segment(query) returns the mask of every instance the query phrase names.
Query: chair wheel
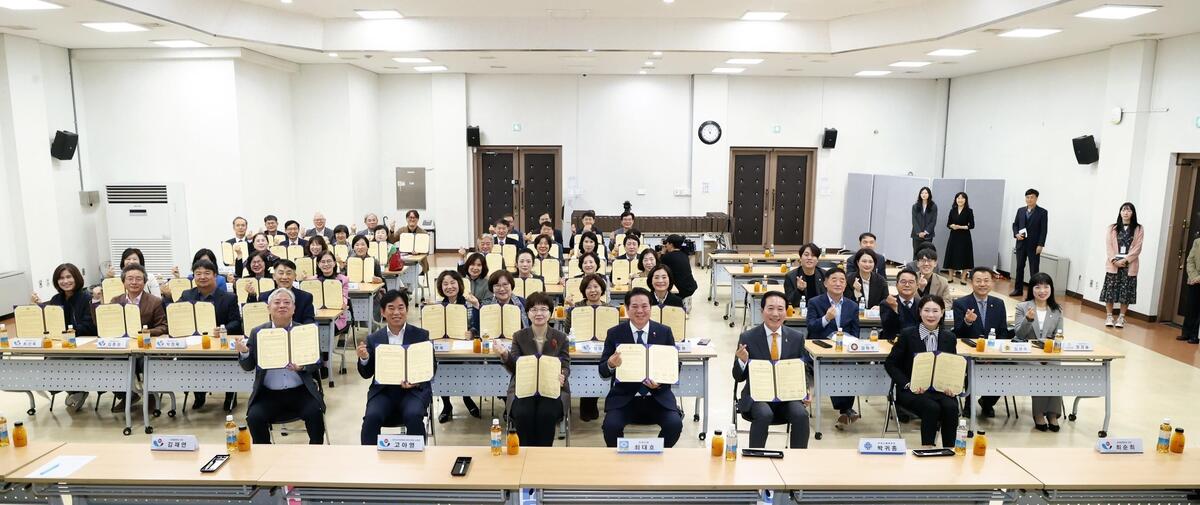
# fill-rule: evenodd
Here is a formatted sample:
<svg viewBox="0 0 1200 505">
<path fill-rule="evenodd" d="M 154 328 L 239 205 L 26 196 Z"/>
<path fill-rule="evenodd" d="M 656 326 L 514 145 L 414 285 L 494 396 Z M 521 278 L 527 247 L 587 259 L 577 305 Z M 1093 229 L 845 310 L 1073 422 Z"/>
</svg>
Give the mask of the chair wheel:
<svg viewBox="0 0 1200 505">
<path fill-rule="evenodd" d="M 153 426 L 146 426 L 144 430 L 146 434 L 151 434 L 155 431 L 154 430 Z"/>
<path fill-rule="evenodd" d="M 173 409 L 168 411 L 168 417 L 174 418 L 176 415 L 176 411 Z"/>
<path fill-rule="evenodd" d="M 706 438 L 707 433 L 703 432 L 702 432 L 698 434 L 699 439 L 701 440 L 705 440 Z"/>
<path fill-rule="evenodd" d="M 159 409 L 155 409 L 152 413 L 153 416 L 156 417 L 160 417 L 161 415 L 161 410 Z"/>
<path fill-rule="evenodd" d="M 719 302 L 714 301 L 713 303 L 714 307 L 719 306 Z"/>
<path fill-rule="evenodd" d="M 328 384 L 330 388 L 336 387 L 335 386 L 334 381 L 330 380 Z"/>
<path fill-rule="evenodd" d="M 1068 419 L 1071 423 L 1072 422 L 1076 421 L 1077 417 L 1076 414 L 1070 414 L 1068 415 Z"/>
<path fill-rule="evenodd" d="M 694 414 L 693 419 L 694 422 L 698 422 L 700 420 L 700 416 L 698 414 Z"/>
<path fill-rule="evenodd" d="M 723 319 L 725 320 L 729 320 L 729 316 L 727 315 L 723 315 Z"/>
<path fill-rule="evenodd" d="M 123 435 L 128 436 L 130 435 L 132 431 L 131 428 L 127 427 L 123 429 Z"/>
<path fill-rule="evenodd" d="M 822 434 L 821 432 L 816 432 L 814 436 L 815 439 L 817 440 L 821 440 L 823 435 Z"/>
<path fill-rule="evenodd" d="M 1098 431 L 1098 437 L 1101 438 L 1106 438 L 1107 436 L 1107 431 L 1103 430 L 1099 430 L 1101 431 Z"/>
<path fill-rule="evenodd" d="M 734 327 L 734 322 L 731 321 L 729 324 L 729 327 L 732 328 Z"/>
<path fill-rule="evenodd" d="M 36 409 L 35 408 L 31 408 L 26 411 L 27 415 L 35 415 L 36 411 Z"/>
</svg>

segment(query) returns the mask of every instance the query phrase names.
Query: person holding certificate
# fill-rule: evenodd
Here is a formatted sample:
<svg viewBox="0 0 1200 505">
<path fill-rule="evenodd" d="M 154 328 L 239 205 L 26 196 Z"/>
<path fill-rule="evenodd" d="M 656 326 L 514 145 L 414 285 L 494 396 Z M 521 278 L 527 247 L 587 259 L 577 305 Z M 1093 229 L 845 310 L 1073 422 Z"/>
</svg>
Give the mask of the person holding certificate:
<svg viewBox="0 0 1200 505">
<path fill-rule="evenodd" d="M 270 245 L 274 245 L 283 241 L 284 237 L 282 233 L 278 231 L 278 218 L 273 215 L 268 215 L 264 217 L 264 229 L 261 233 L 267 237 L 270 242 Z"/>
<path fill-rule="evenodd" d="M 217 267 L 213 262 L 203 259 L 192 264 L 192 274 L 195 287 L 177 295 L 180 302 L 211 302 L 214 306 L 216 317 L 216 322 L 218 326 L 224 325 L 227 333 L 231 335 L 243 335 L 242 317 L 239 309 L 237 296 L 224 290 L 217 289 Z M 206 404 L 206 392 L 196 392 L 194 398 L 193 409 L 198 409 Z M 236 401 L 236 393 L 226 393 L 224 408 L 225 412 L 231 412 Z M 169 305 L 173 300 L 169 295 L 164 297 L 164 304 Z M 215 329 L 201 329 L 201 331 L 211 331 Z"/>
<path fill-rule="evenodd" d="M 501 350 L 500 355 L 501 364 L 513 375 L 509 386 L 507 403 L 511 408 L 511 417 L 523 445 L 549 447 L 553 445 L 557 423 L 569 410 L 570 403 L 569 386 L 566 380 L 570 373 L 570 360 L 567 335 L 550 327 L 549 322 L 554 303 L 546 294 L 534 293 L 527 298 L 528 315 L 531 325 L 514 333 L 511 350 Z"/>
<path fill-rule="evenodd" d="M 590 274 L 583 277 L 578 288 L 583 298 L 567 311 L 567 317 L 564 323 L 564 331 L 571 333 L 571 311 L 576 307 L 598 307 L 604 305 L 603 297 L 606 291 L 606 283 L 603 277 L 595 274 Z M 598 403 L 598 397 L 581 397 L 580 402 L 580 420 L 586 422 L 591 421 L 599 418 Z M 568 294 L 568 300 L 574 299 L 574 295 Z"/>
<path fill-rule="evenodd" d="M 305 250 L 305 257 L 318 258 L 324 251 L 332 249 L 328 245 L 324 236 L 315 236 L 310 238 L 309 237 Z"/>
<path fill-rule="evenodd" d="M 253 442 L 257 444 L 271 444 L 270 424 L 299 418 L 304 421 L 310 444 L 317 445 L 323 443 L 325 430 L 323 414 L 325 409 L 323 398 L 315 379 L 320 357 L 302 365 L 295 363 L 297 353 L 289 337 L 282 346 L 259 347 L 258 338 L 263 330 L 281 329 L 290 332 L 300 325 L 294 325 L 295 295 L 291 289 L 279 288 L 268 295 L 267 302 L 271 321 L 251 330 L 248 338 L 235 341 L 242 370 L 256 372 L 246 415 L 247 423 Z M 281 367 L 263 368 L 266 363 L 284 363 Z M 319 346 L 315 340 L 310 344 Z"/>
<path fill-rule="evenodd" d="M 634 265 L 638 260 L 638 253 L 641 243 L 640 234 L 637 230 L 631 229 L 624 236 L 623 244 L 619 245 L 623 247 L 623 253 L 617 256 L 616 259 L 624 259 L 629 261 Z"/>
<path fill-rule="evenodd" d="M 1030 291 L 1026 300 L 1016 305 L 1014 317 L 1014 339 L 1025 341 L 1041 340 L 1046 345 L 1050 345 L 1056 333 L 1062 331 L 1064 318 L 1062 310 L 1054 297 L 1053 279 L 1045 271 L 1031 275 L 1028 285 Z M 1062 396 L 1032 396 L 1031 401 L 1035 429 L 1042 432 L 1050 431 L 1057 432 L 1061 429 L 1057 422 L 1062 414 Z"/>
<path fill-rule="evenodd" d="M 599 256 L 596 253 L 593 252 L 589 253 L 583 253 L 578 259 L 578 265 L 581 277 L 594 274 L 603 276 L 603 273 L 599 272 L 600 264 Z"/>
<path fill-rule="evenodd" d="M 804 336 L 797 330 L 783 325 L 787 312 L 787 303 L 785 295 L 777 291 L 767 291 L 760 300 L 764 324 L 748 330 L 740 335 L 732 373 L 735 382 L 747 381 L 736 406 L 743 418 L 751 422 L 749 448 L 764 448 L 770 425 L 780 423 L 790 423 L 789 448 L 807 448 L 809 439 L 808 395 L 806 390 L 785 392 L 780 386 L 806 384 L 804 360 L 811 360 L 804 348 Z M 757 370 L 752 370 L 752 360 L 766 361 L 761 365 L 774 374 L 764 376 L 774 381 L 773 387 L 765 389 L 774 390 L 774 394 L 766 393 L 754 394 L 764 389 L 753 384 Z M 799 377 L 787 376 L 788 372 L 799 373 Z"/>
<path fill-rule="evenodd" d="M 357 235 L 352 240 L 352 249 L 351 256 L 364 260 L 372 258 L 369 253 L 370 247 L 370 239 L 365 235 Z M 373 266 L 372 283 L 379 283 L 383 282 L 382 277 L 382 271 L 380 265 L 380 261 L 374 261 Z"/>
<path fill-rule="evenodd" d="M 535 260 L 540 261 L 546 259 L 552 259 L 561 260 L 560 257 L 550 254 L 553 244 L 554 246 L 553 237 L 543 234 L 534 238 L 533 242 L 536 253 Z"/>
<path fill-rule="evenodd" d="M 380 225 L 379 217 L 374 213 L 367 213 L 364 217 L 363 224 L 364 222 L 364 230 L 356 232 L 355 236 L 365 236 L 369 238 L 373 238 L 375 228 Z"/>
<path fill-rule="evenodd" d="M 56 293 L 46 304 L 63 307 L 64 327 L 73 326 L 77 336 L 97 336 L 97 329 L 91 306 L 92 296 L 86 289 L 81 271 L 71 263 L 63 263 L 56 267 L 52 276 Z M 85 392 L 70 392 L 67 402 L 68 407 L 78 410 L 89 394 Z M 35 291 L 31 296 L 31 303 L 36 304 L 42 303 Z"/>
<path fill-rule="evenodd" d="M 573 224 L 571 226 L 571 231 L 572 235 L 568 248 L 572 252 L 576 251 L 582 247 L 581 241 L 584 234 L 591 233 L 593 242 L 596 242 L 596 237 L 603 234 L 601 230 L 595 226 L 596 214 L 591 209 L 583 212 L 580 218 L 580 228 Z"/>
<path fill-rule="evenodd" d="M 629 424 L 657 424 L 661 428 L 658 437 L 663 438 L 665 448 L 673 447 L 678 440 L 682 430 L 682 413 L 679 409 L 670 384 L 657 382 L 653 377 L 669 376 L 673 370 L 676 383 L 678 378 L 678 359 L 676 353 L 674 362 L 655 358 L 669 353 L 655 353 L 656 348 L 668 347 L 674 352 L 674 339 L 670 328 L 650 320 L 652 294 L 643 288 L 632 288 L 625 299 L 629 322 L 609 328 L 598 368 L 601 378 L 611 379 L 611 386 L 606 399 L 605 418 L 601 427 L 607 447 L 616 447 L 618 438 L 623 437 L 625 426 Z M 645 349 L 638 351 L 640 360 L 630 360 L 629 366 L 644 366 L 645 370 L 627 371 L 621 368 L 625 361 L 617 348 L 628 344 Z M 643 377 L 641 381 L 619 381 L 622 375 Z"/>
<path fill-rule="evenodd" d="M 233 265 L 235 272 L 240 272 L 243 268 L 243 263 L 251 247 L 250 241 L 252 237 L 248 236 L 248 221 L 239 215 L 233 219 L 232 224 L 235 235 L 231 238 L 224 241 L 231 245 L 234 255 L 234 263 Z M 159 296 L 152 288 L 151 292 Z"/>
<path fill-rule="evenodd" d="M 579 258 L 588 253 L 592 253 L 598 255 L 600 254 L 599 247 L 599 240 L 596 234 L 589 232 L 583 232 L 578 241 L 578 247 L 573 251 L 574 257 Z"/>
<path fill-rule="evenodd" d="M 955 354 L 957 340 L 954 334 L 941 327 L 945 309 L 945 300 L 935 295 L 927 295 L 918 302 L 921 321 L 918 326 L 902 329 L 885 362 L 885 369 L 891 377 L 896 388 L 896 403 L 921 418 L 921 445 L 934 446 L 937 433 L 941 432 L 943 447 L 953 447 L 955 442 L 959 411 L 957 396 L 962 390 L 963 376 L 950 377 L 949 382 L 957 383 L 957 390 L 953 387 L 948 387 L 944 390 L 913 384 L 915 355 L 922 353 L 936 353 Z M 954 371 L 948 366 L 946 371 Z M 935 376 L 933 382 L 939 382 Z"/>
<path fill-rule="evenodd" d="M 521 313 L 521 327 L 523 328 L 529 325 L 529 321 L 526 316 L 526 300 L 519 296 L 513 294 L 514 278 L 506 269 L 490 273 L 487 286 L 494 297 L 483 305 L 499 305 L 502 313 L 505 306 L 511 304 L 515 306 Z M 490 335 L 491 338 L 499 338 L 501 335 Z M 513 329 L 513 334 L 517 331 Z"/>
<path fill-rule="evenodd" d="M 306 248 L 308 241 L 300 237 L 300 224 L 294 220 L 288 220 L 285 224 L 285 233 L 286 237 L 284 241 L 281 245 L 288 246 L 298 245 Z"/>
<path fill-rule="evenodd" d="M 125 292 L 111 299 L 109 303 L 125 305 L 132 304 L 139 308 L 141 325 L 148 327 L 151 336 L 157 337 L 167 333 L 167 319 L 162 299 L 148 292 L 146 288 L 146 279 L 149 277 L 142 266 L 137 263 L 132 263 L 123 268 L 121 272 L 121 279 Z"/>
<path fill-rule="evenodd" d="M 453 304 L 463 305 L 467 307 L 468 323 L 468 333 L 472 336 L 478 335 L 479 322 L 478 315 L 478 305 L 470 303 L 464 294 L 464 282 L 462 277 L 456 270 L 446 270 L 438 275 L 435 282 L 438 294 L 441 298 L 440 305 L 447 306 Z M 443 424 L 453 419 L 453 409 L 450 396 L 441 396 L 442 408 L 438 417 L 438 422 Z M 481 417 L 480 409 L 470 396 L 463 396 L 462 400 L 471 416 L 477 418 Z"/>
<path fill-rule="evenodd" d="M 110 265 L 105 272 L 105 278 L 111 278 L 121 274 L 124 268 L 132 264 L 142 265 L 144 267 L 145 263 L 144 256 L 141 250 L 137 248 L 126 248 L 122 253 L 120 267 L 115 269 Z M 159 283 L 156 277 L 146 273 L 144 286 L 145 291 L 157 297 L 161 298 L 161 292 Z"/>
<path fill-rule="evenodd" d="M 516 263 L 517 273 L 516 277 L 523 280 L 528 279 L 543 279 L 543 276 L 533 273 L 533 267 L 535 260 L 535 253 L 527 248 L 518 252 L 516 259 Z"/>
<path fill-rule="evenodd" d="M 477 308 L 484 304 L 491 302 L 493 295 L 488 285 L 488 267 L 485 257 L 478 253 L 472 253 L 467 258 L 465 263 L 459 267 L 458 271 L 462 276 L 466 291 L 464 292 L 467 302 L 473 305 Z"/>
<path fill-rule="evenodd" d="M 239 263 L 235 263 L 235 277 L 239 278 L 251 275 L 245 272 L 250 269 L 248 264 L 252 256 L 256 254 L 262 256 L 266 267 L 270 267 L 277 258 L 269 251 L 270 243 L 270 239 L 265 235 L 260 233 L 253 236 L 250 240 L 250 250 L 245 262 Z"/>
<path fill-rule="evenodd" d="M 312 295 L 296 287 L 295 281 L 296 264 L 290 260 L 280 259 L 275 262 L 273 273 L 273 279 L 277 288 L 287 288 L 293 292 L 294 308 L 294 317 L 296 324 L 312 324 L 316 322 Z M 266 302 L 271 293 L 259 293 L 259 301 Z"/>
<path fill-rule="evenodd" d="M 404 425 L 407 435 L 425 435 L 424 416 L 432 401 L 430 381 L 434 373 L 432 344 L 413 345 L 430 341 L 429 332 L 421 328 L 407 325 L 409 294 L 406 289 L 385 291 L 381 299 L 381 311 L 386 324 L 357 345 L 358 370 L 361 377 L 373 380 L 368 390 L 366 409 L 361 429 L 360 440 L 362 445 L 376 445 L 382 426 Z"/>
<path fill-rule="evenodd" d="M 665 265 L 657 265 L 648 272 L 649 283 L 653 296 L 652 303 L 660 308 L 671 306 L 684 308 L 683 300 L 677 295 L 671 292 L 673 285 L 673 280 L 671 276 L 671 270 Z"/>
</svg>

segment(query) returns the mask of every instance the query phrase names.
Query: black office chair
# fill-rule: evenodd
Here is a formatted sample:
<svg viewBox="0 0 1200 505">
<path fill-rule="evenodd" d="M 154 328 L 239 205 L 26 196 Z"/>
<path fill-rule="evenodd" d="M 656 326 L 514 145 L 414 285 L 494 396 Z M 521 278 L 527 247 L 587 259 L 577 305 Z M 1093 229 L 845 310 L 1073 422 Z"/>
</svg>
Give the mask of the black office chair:
<svg viewBox="0 0 1200 505">
<path fill-rule="evenodd" d="M 896 403 L 897 390 L 897 386 L 893 383 L 891 388 L 888 393 L 887 398 L 888 405 L 885 417 L 885 425 L 881 432 L 881 438 L 885 436 L 892 421 L 895 421 L 897 438 L 903 439 L 899 417 L 899 407 Z"/>
<path fill-rule="evenodd" d="M 731 412 L 731 425 L 740 432 L 743 430 L 738 429 L 738 421 L 739 417 L 745 421 L 752 421 L 748 413 L 739 413 L 737 409 L 740 397 L 740 390 L 739 386 L 740 382 L 734 382 L 733 402 Z M 790 421 L 776 417 L 771 422 L 771 426 L 785 425 L 785 448 L 789 448 L 790 444 Z"/>
</svg>

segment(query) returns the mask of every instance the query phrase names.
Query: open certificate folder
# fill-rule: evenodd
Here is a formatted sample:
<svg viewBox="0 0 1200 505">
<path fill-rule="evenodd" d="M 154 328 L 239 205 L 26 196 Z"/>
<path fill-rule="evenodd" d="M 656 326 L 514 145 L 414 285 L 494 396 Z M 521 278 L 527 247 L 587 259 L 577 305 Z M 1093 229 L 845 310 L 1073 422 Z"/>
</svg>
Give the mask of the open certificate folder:
<svg viewBox="0 0 1200 505">
<path fill-rule="evenodd" d="M 950 353 L 921 352 L 915 355 L 910 380 L 910 389 L 915 393 L 919 389 L 933 389 L 939 392 L 949 392 L 953 397 L 963 393 L 967 367 L 967 362 L 964 357 Z"/>
<path fill-rule="evenodd" d="M 480 335 L 487 335 L 493 338 L 512 338 L 513 334 L 521 329 L 522 323 L 521 310 L 514 304 L 510 303 L 505 305 L 493 304 L 485 305 L 479 309 L 480 313 Z"/>
<path fill-rule="evenodd" d="M 678 341 L 687 339 L 686 324 L 686 313 L 683 308 L 672 306 L 666 306 L 661 308 L 656 305 L 652 305 L 651 310 L 651 320 L 667 326 L 672 330 L 673 337 Z"/>
<path fill-rule="evenodd" d="M 293 326 L 290 331 L 283 328 L 271 328 L 260 330 L 256 337 L 257 367 L 264 369 L 277 369 L 284 368 L 290 363 L 301 366 L 317 363 L 320 359 L 319 332 L 315 324 Z"/>
<path fill-rule="evenodd" d="M 174 302 L 166 307 L 166 311 L 168 326 L 168 336 L 173 337 L 186 337 L 210 332 L 217 326 L 214 305 L 210 302 Z"/>
<path fill-rule="evenodd" d="M 14 307 L 17 338 L 42 338 L 48 331 L 50 338 L 60 338 L 62 333 L 66 331 L 65 316 L 62 306 L 54 305 L 26 305 Z"/>
<path fill-rule="evenodd" d="M 678 351 L 674 346 L 662 345 L 621 344 L 617 346 L 616 351 L 620 353 L 622 362 L 616 370 L 616 378 L 618 382 L 641 382 L 647 379 L 659 384 L 674 384 L 678 382 L 679 366 Z"/>
<path fill-rule="evenodd" d="M 774 362 L 767 360 L 750 360 L 748 367 L 748 376 L 751 398 L 755 401 L 761 402 L 784 401 L 797 401 L 802 400 L 807 396 L 806 369 L 802 359 L 789 359 Z"/>
<path fill-rule="evenodd" d="M 571 309 L 570 315 L 571 321 L 571 329 L 576 335 L 578 341 L 591 340 L 605 341 L 607 335 L 607 331 L 620 323 L 619 311 L 616 307 L 604 306 L 578 306 Z"/>
<path fill-rule="evenodd" d="M 415 384 L 432 381 L 434 374 L 434 352 L 432 342 L 426 341 L 408 345 L 382 344 L 375 347 L 375 379 L 379 384 L 388 385 L 400 385 L 406 381 L 411 384 Z"/>
<path fill-rule="evenodd" d="M 526 355 L 517 359 L 515 367 L 515 374 L 514 393 L 517 398 L 524 398 L 536 395 L 546 398 L 559 398 L 561 394 L 561 385 L 559 380 L 562 370 L 562 362 L 559 358 L 551 356 L 540 356 Z"/>
<path fill-rule="evenodd" d="M 430 339 L 448 338 L 464 340 L 468 338 L 468 317 L 466 305 L 452 304 L 444 306 L 438 303 L 424 305 L 421 310 L 421 321 L 423 326 L 430 334 Z"/>
<path fill-rule="evenodd" d="M 118 338 L 136 336 L 141 328 L 140 311 L 137 305 L 130 303 L 126 304 L 107 304 L 98 306 L 95 311 L 97 327 L 97 336 L 101 338 Z"/>
<path fill-rule="evenodd" d="M 342 283 L 336 279 L 327 279 L 323 281 L 317 280 L 306 280 L 301 282 L 300 286 L 302 290 L 312 295 L 314 308 L 323 309 L 344 309 Z"/>
</svg>

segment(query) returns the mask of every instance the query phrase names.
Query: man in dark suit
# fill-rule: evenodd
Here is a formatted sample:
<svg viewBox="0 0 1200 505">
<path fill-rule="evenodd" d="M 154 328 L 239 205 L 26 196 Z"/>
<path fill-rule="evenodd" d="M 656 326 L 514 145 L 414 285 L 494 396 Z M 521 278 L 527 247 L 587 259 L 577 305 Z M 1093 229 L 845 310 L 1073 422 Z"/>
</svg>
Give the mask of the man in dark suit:
<svg viewBox="0 0 1200 505">
<path fill-rule="evenodd" d="M 511 232 L 510 222 L 503 219 L 499 219 L 495 221 L 493 228 L 495 231 L 493 238 L 494 245 L 502 250 L 505 244 L 512 244 L 516 246 L 518 251 L 525 248 L 523 237 L 518 232 Z"/>
<path fill-rule="evenodd" d="M 990 331 L 994 329 L 997 339 L 1011 339 L 1007 321 L 1006 307 L 1001 299 L 990 295 L 993 283 L 991 273 L 986 267 L 976 267 L 971 273 L 973 294 L 959 298 L 953 303 L 954 321 L 953 333 L 960 338 L 986 338 Z M 981 416 L 986 417 L 995 417 L 994 406 L 1000 398 L 995 396 L 980 397 Z"/>
<path fill-rule="evenodd" d="M 682 413 L 677 406 L 675 397 L 669 384 L 659 384 L 647 379 L 639 383 L 616 382 L 616 369 L 622 364 L 621 355 L 615 348 L 621 344 L 666 345 L 674 346 L 673 335 L 669 327 L 650 320 L 652 294 L 642 288 L 633 288 L 625 298 L 629 322 L 612 327 L 608 330 L 599 368 L 601 378 L 612 378 L 610 390 L 606 398 L 605 418 L 601 427 L 607 447 L 616 447 L 618 438 L 624 437 L 624 429 L 627 424 L 656 424 L 660 426 L 659 437 L 663 438 L 665 447 L 673 447 L 678 440 L 682 430 Z"/>
<path fill-rule="evenodd" d="M 315 324 L 315 312 L 312 295 L 294 286 L 296 265 L 292 261 L 285 259 L 278 259 L 274 266 L 273 279 L 277 288 L 287 288 L 293 293 L 295 301 L 294 318 L 296 324 Z M 259 301 L 266 302 L 271 293 L 259 293 Z"/>
<path fill-rule="evenodd" d="M 216 281 L 217 271 L 217 266 L 207 259 L 201 259 L 192 264 L 193 279 L 195 287 L 175 295 L 180 302 L 209 302 L 214 305 L 217 326 L 224 325 L 227 333 L 231 335 L 242 335 L 244 331 L 237 296 L 224 290 L 218 289 Z M 207 392 L 196 392 L 194 396 L 193 409 L 198 409 L 204 406 L 206 402 Z M 236 393 L 227 393 L 223 409 L 227 412 L 231 412 L 236 399 Z M 171 296 L 165 296 L 164 304 L 169 305 L 172 301 Z M 210 329 L 199 329 L 203 331 L 213 331 Z"/>
<path fill-rule="evenodd" d="M 1040 272 L 1040 256 L 1045 245 L 1048 225 L 1048 211 L 1036 205 L 1040 193 L 1035 189 L 1030 188 L 1025 193 L 1026 206 L 1017 210 L 1012 229 L 1016 243 L 1015 249 L 1016 263 L 1013 290 L 1008 296 L 1023 296 L 1024 275 L 1026 258 L 1028 261 L 1031 275 Z"/>
<path fill-rule="evenodd" d="M 896 283 L 897 295 L 889 295 L 880 306 L 880 312 L 881 326 L 880 337 L 889 341 L 893 339 L 905 328 L 916 326 L 920 321 L 917 295 L 918 273 L 907 268 L 898 272 Z"/>
<path fill-rule="evenodd" d="M 382 385 L 373 380 L 368 391 L 366 408 L 360 435 L 362 445 L 375 445 L 382 427 L 402 423 L 409 435 L 425 435 L 424 416 L 432 400 L 430 382 L 411 384 L 406 382 L 400 385 Z M 368 336 L 367 340 L 357 345 L 358 369 L 361 378 L 370 379 L 375 375 L 375 351 L 380 344 L 409 345 L 430 340 L 428 330 L 406 324 L 409 299 L 407 290 L 388 290 L 381 299 L 381 310 L 386 326 Z"/>
<path fill-rule="evenodd" d="M 288 220 L 285 224 L 285 231 L 286 239 L 282 245 L 287 246 L 298 245 L 307 248 L 307 240 L 300 238 L 300 226 L 298 222 L 294 220 Z"/>
<path fill-rule="evenodd" d="M 264 217 L 264 228 L 262 232 L 268 239 L 268 246 L 275 245 L 283 241 L 285 237 L 283 233 L 278 230 L 278 218 L 275 216 L 270 214 Z"/>
<path fill-rule="evenodd" d="M 305 238 L 307 238 L 320 235 L 320 236 L 324 237 L 327 243 L 332 243 L 334 239 L 334 233 L 332 229 L 326 227 L 327 220 L 323 214 L 319 212 L 316 212 L 313 217 L 313 227 L 305 232 Z"/>
<path fill-rule="evenodd" d="M 875 272 L 882 276 L 886 276 L 886 259 L 884 255 L 877 250 L 877 237 L 871 232 L 860 233 L 859 240 L 860 249 L 867 249 L 871 254 L 875 262 Z M 858 278 L 857 271 L 857 266 L 851 262 L 847 262 L 846 267 L 846 271 L 848 278 L 854 279 Z"/>
<path fill-rule="evenodd" d="M 243 261 L 253 245 L 249 243 L 252 237 L 248 235 L 248 221 L 240 216 L 236 216 L 232 222 L 235 235 L 231 238 L 224 241 L 234 246 L 234 264 L 235 272 L 241 272 L 243 268 Z M 242 254 L 244 249 L 247 254 Z"/>
<path fill-rule="evenodd" d="M 254 444 L 271 444 L 270 424 L 298 418 L 304 421 L 311 445 L 323 444 L 325 430 L 323 414 L 325 406 L 315 378 L 318 372 L 319 364 L 300 366 L 290 362 L 285 368 L 265 370 L 257 366 L 257 353 L 256 338 L 261 330 L 273 328 L 284 328 L 290 331 L 294 323 L 292 318 L 295 306 L 295 299 L 292 290 L 280 288 L 273 291 L 268 297 L 268 305 L 271 321 L 253 329 L 247 339 L 237 341 L 236 348 L 239 354 L 239 363 L 243 370 L 256 372 L 246 416 L 247 424 Z"/>
<path fill-rule="evenodd" d="M 845 336 L 859 337 L 858 304 L 844 296 L 847 284 L 847 273 L 839 268 L 835 267 L 825 272 L 825 293 L 808 301 L 807 316 L 808 337 L 815 339 L 831 339 L 840 328 Z M 854 397 L 831 397 L 831 402 L 834 408 L 839 410 L 840 414 L 835 428 L 842 430 L 861 416 L 853 409 Z"/>
<path fill-rule="evenodd" d="M 751 398 L 748 368 L 750 360 L 768 360 L 807 359 L 804 347 L 804 336 L 797 330 L 783 325 L 787 310 L 787 302 L 783 294 L 776 291 L 768 291 L 760 301 L 764 321 L 763 325 L 747 330 L 740 335 L 732 372 L 735 382 L 746 381 L 737 405 L 738 412 L 751 423 L 749 448 L 761 448 L 765 446 L 770 425 L 778 421 L 790 423 L 790 448 L 807 448 L 809 437 L 809 418 L 806 406 L 807 401 L 774 401 Z"/>
</svg>

